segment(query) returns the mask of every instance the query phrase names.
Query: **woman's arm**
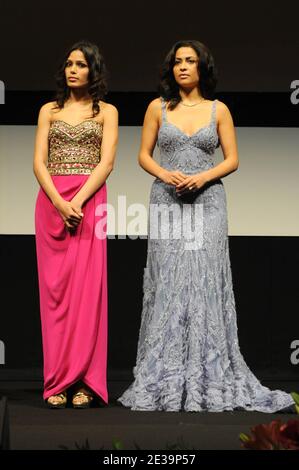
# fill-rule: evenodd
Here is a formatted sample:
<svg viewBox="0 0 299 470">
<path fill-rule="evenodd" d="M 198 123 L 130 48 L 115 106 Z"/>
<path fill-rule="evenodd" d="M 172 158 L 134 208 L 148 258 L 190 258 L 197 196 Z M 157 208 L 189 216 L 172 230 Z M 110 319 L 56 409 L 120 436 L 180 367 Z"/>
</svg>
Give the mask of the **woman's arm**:
<svg viewBox="0 0 299 470">
<path fill-rule="evenodd" d="M 78 210 L 80 210 L 82 206 L 104 183 L 113 169 L 115 157 L 118 138 L 118 111 L 113 105 L 105 103 L 103 107 L 103 135 L 101 147 L 101 160 L 83 186 L 71 201 Z"/>
<path fill-rule="evenodd" d="M 33 166 L 33 171 L 39 183 L 55 206 L 62 198 L 57 190 L 47 169 L 48 151 L 48 136 L 51 119 L 51 114 L 50 110 L 54 105 L 51 103 L 47 103 L 41 107 L 39 114 L 35 140 L 35 144 Z"/>
<path fill-rule="evenodd" d="M 38 119 L 38 123 L 35 140 L 34 158 L 33 165 L 33 171 L 40 185 L 59 212 L 67 228 L 72 228 L 80 222 L 83 214 L 74 207 L 73 207 L 71 203 L 63 199 L 57 190 L 47 169 L 48 151 L 48 136 L 51 119 L 51 110 L 53 107 L 53 103 L 47 103 L 41 107 Z"/>
<path fill-rule="evenodd" d="M 153 152 L 156 144 L 161 118 L 161 101 L 159 98 L 152 101 L 149 105 L 146 112 L 143 125 L 141 143 L 138 159 L 139 164 L 145 171 L 169 184 L 175 185 L 184 180 L 185 176 L 180 171 L 169 171 L 160 166 L 153 158 Z"/>
<path fill-rule="evenodd" d="M 237 170 L 239 165 L 238 153 L 235 130 L 232 117 L 230 111 L 224 103 L 217 101 L 217 109 L 218 135 L 223 153 L 224 161 L 210 169 L 189 177 L 181 184 L 176 188 L 180 191 L 185 191 L 189 189 L 198 189 L 207 183 L 225 176 Z"/>
<path fill-rule="evenodd" d="M 221 178 L 237 170 L 239 165 L 239 161 L 238 154 L 236 136 L 233 120 L 230 112 L 227 106 L 221 102 L 217 102 L 217 108 L 216 106 L 218 121 L 218 134 L 224 158 L 224 161 L 217 165 L 213 168 L 205 172 L 208 181 L 210 181 Z"/>
</svg>

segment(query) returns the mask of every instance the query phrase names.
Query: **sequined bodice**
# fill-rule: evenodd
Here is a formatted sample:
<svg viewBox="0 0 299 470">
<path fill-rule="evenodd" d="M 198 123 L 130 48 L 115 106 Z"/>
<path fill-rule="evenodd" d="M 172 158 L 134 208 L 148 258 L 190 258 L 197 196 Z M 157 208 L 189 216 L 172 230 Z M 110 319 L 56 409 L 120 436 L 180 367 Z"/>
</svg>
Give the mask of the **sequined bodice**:
<svg viewBox="0 0 299 470">
<path fill-rule="evenodd" d="M 51 124 L 48 137 L 49 148 L 48 157 L 48 170 L 51 175 L 90 174 L 100 161 L 101 157 L 101 146 L 103 130 L 103 125 L 99 121 L 89 119 L 82 122 L 74 126 L 62 120 L 54 120 Z"/>
</svg>

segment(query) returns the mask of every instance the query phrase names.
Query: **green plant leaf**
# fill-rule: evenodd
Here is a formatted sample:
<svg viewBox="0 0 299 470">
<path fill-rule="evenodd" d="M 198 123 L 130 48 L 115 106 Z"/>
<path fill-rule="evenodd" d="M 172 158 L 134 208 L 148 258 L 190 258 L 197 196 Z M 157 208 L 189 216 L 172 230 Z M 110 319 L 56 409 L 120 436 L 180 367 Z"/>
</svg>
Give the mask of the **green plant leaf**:
<svg viewBox="0 0 299 470">
<path fill-rule="evenodd" d="M 249 436 L 244 433 L 240 433 L 239 437 L 242 442 L 246 442 L 250 440 Z"/>
<path fill-rule="evenodd" d="M 295 406 L 297 414 L 299 414 L 299 394 L 295 392 L 291 392 L 291 395 L 295 402 Z"/>
<path fill-rule="evenodd" d="M 123 450 L 124 448 L 123 443 L 118 439 L 113 439 L 113 449 L 116 450 Z"/>
</svg>

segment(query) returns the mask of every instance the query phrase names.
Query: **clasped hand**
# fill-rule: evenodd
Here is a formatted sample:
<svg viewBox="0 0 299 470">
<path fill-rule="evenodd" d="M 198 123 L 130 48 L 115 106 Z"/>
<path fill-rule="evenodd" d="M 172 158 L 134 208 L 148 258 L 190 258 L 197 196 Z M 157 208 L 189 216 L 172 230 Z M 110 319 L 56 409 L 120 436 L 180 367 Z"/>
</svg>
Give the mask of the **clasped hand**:
<svg viewBox="0 0 299 470">
<path fill-rule="evenodd" d="M 60 214 L 63 220 L 66 227 L 69 231 L 74 231 L 80 223 L 84 215 L 82 211 L 81 206 L 74 198 L 72 201 L 61 200 L 56 207 Z"/>
<path fill-rule="evenodd" d="M 208 181 L 205 171 L 200 173 L 192 175 L 187 175 L 177 170 L 173 171 L 164 170 L 163 174 L 162 174 L 160 179 L 166 183 L 176 186 L 176 191 L 179 195 L 187 191 L 192 191 L 197 190 L 204 186 Z"/>
</svg>

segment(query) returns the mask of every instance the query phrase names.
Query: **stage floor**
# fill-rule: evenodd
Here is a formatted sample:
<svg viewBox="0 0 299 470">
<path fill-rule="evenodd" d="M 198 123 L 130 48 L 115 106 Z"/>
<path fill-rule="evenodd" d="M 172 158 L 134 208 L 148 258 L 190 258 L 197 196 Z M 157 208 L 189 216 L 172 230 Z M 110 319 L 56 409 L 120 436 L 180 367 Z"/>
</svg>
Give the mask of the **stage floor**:
<svg viewBox="0 0 299 470">
<path fill-rule="evenodd" d="M 0 396 L 6 396 L 8 400 L 8 409 L 10 433 L 10 449 L 15 450 L 50 450 L 88 448 L 94 450 L 105 449 L 109 450 L 114 448 L 116 441 L 125 450 L 138 449 L 183 450 L 241 449 L 239 437 L 240 432 L 249 433 L 252 426 L 261 423 L 267 423 L 276 418 L 285 421 L 298 416 L 278 413 L 274 414 L 240 411 L 216 413 L 206 412 L 200 413 L 174 412 L 150 412 L 132 411 L 117 404 L 116 399 L 129 383 L 113 381 L 109 383 L 110 404 L 106 407 L 97 407 L 85 410 L 76 410 L 69 408 L 62 410 L 52 410 L 47 408 L 42 398 L 42 383 L 38 381 L 1 381 L 0 386 Z M 272 389 L 299 390 L 299 382 L 263 383 Z"/>
</svg>

